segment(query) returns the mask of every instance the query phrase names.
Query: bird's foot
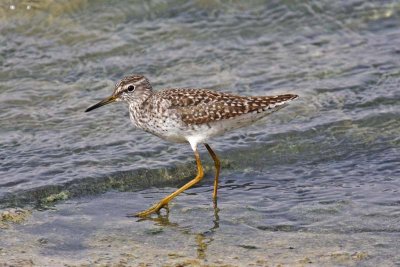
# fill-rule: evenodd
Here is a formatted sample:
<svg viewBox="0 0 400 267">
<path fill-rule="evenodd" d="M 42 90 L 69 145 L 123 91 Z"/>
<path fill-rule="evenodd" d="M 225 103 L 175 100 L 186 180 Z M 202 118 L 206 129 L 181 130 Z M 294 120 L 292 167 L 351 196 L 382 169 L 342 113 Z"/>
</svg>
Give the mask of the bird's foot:
<svg viewBox="0 0 400 267">
<path fill-rule="evenodd" d="M 160 202 L 155 204 L 148 209 L 138 213 L 134 214 L 134 217 L 140 217 L 142 218 L 147 217 L 154 213 L 160 214 L 160 210 L 163 208 L 166 209 L 168 215 L 169 211 L 168 203 L 166 203 Z"/>
</svg>

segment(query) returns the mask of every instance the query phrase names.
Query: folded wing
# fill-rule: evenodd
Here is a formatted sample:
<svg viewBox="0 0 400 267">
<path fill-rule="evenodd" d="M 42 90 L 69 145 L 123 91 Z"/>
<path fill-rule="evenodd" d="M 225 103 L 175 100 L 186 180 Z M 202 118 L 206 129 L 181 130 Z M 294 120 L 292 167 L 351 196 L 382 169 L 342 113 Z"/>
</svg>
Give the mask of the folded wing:
<svg viewBox="0 0 400 267">
<path fill-rule="evenodd" d="M 182 121 L 187 124 L 202 124 L 220 120 L 226 120 L 250 113 L 260 113 L 267 110 L 272 111 L 276 110 L 282 107 L 288 102 L 298 97 L 298 95 L 288 94 L 273 96 L 241 96 L 230 94 L 217 92 L 204 89 L 169 89 L 167 90 L 161 91 L 162 97 L 170 102 L 170 109 L 177 109 L 182 117 Z"/>
</svg>

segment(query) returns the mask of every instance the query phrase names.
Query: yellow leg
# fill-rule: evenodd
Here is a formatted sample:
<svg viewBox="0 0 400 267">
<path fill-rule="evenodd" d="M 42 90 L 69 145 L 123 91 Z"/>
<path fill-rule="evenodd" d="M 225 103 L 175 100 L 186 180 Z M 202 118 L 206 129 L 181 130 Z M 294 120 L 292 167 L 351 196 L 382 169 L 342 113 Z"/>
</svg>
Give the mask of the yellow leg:
<svg viewBox="0 0 400 267">
<path fill-rule="evenodd" d="M 202 165 L 200 159 L 199 154 L 196 149 L 194 152 L 196 160 L 197 166 L 197 176 L 186 184 L 177 190 L 173 193 L 164 198 L 159 202 L 155 204 L 148 209 L 139 213 L 135 214 L 135 216 L 140 217 L 146 217 L 153 213 L 157 213 L 160 209 L 168 205 L 168 204 L 171 200 L 182 192 L 186 190 L 196 184 L 203 178 L 204 174 Z"/>
<path fill-rule="evenodd" d="M 206 144 L 204 144 L 209 153 L 213 159 L 214 161 L 216 170 L 214 182 L 213 199 L 215 201 L 217 200 L 218 182 L 219 175 L 220 171 L 220 161 L 216 154 L 214 152 L 209 145 L 205 143 Z"/>
</svg>

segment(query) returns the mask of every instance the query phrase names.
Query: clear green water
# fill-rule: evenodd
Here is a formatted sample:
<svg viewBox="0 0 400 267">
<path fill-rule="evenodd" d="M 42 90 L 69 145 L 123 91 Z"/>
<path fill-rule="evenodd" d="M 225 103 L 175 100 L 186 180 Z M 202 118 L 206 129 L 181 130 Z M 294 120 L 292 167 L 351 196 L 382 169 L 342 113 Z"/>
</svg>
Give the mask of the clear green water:
<svg viewBox="0 0 400 267">
<path fill-rule="evenodd" d="M 324 266 L 395 266 L 400 264 L 400 200 L 400 88 L 400 1 L 191 1 L 2 1 L 0 8 L 0 208 L 20 207 L 34 211 L 23 224 L 10 224 L 0 232 L 0 263 L 32 263 L 39 266 L 61 264 L 122 264 L 135 266 L 141 263 L 160 265 L 197 264 L 247 266 L 305 265 Z M 201 153 L 207 166 L 207 174 L 203 182 L 174 200 L 168 217 L 155 220 L 137 221 L 124 215 L 146 208 L 190 179 L 195 169 L 190 145 L 169 144 L 130 125 L 126 106 L 117 104 L 84 114 L 85 108 L 111 93 L 114 82 L 130 73 L 144 73 L 157 89 L 167 87 L 203 87 L 249 95 L 296 93 L 301 98 L 254 126 L 228 134 L 209 142 L 224 161 L 218 203 L 219 212 L 215 213 L 211 200 L 213 174 L 211 162 L 204 148 Z"/>
</svg>

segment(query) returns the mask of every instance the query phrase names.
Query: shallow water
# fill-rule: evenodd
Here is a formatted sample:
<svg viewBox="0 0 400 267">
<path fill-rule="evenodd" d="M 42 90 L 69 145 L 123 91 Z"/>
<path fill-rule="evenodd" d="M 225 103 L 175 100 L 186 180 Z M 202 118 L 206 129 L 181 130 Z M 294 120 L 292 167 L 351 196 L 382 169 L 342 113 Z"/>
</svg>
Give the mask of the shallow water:
<svg viewBox="0 0 400 267">
<path fill-rule="evenodd" d="M 34 264 L 42 265 L 71 256 L 67 264 L 84 264 L 82 256 L 101 263 L 112 263 L 119 260 L 134 264 L 145 262 L 177 264 L 194 259 L 204 264 L 246 265 L 251 264 L 305 264 L 308 258 L 314 264 L 337 265 L 376 264 L 399 265 L 400 177 L 400 88 L 400 3 L 396 1 L 259 1 L 242 2 L 202 1 L 93 2 L 77 1 L 12 1 L 0 4 L 0 204 L 2 208 L 21 207 L 34 210 L 31 217 L 22 225 L 13 225 L 0 234 L 11 238 L 0 238 L 0 252 L 5 260 L 32 259 Z M 172 202 L 168 221 L 138 221 L 124 217 L 126 213 L 144 209 L 191 178 L 194 173 L 193 156 L 189 145 L 170 144 L 133 127 L 130 123 L 126 106 L 122 104 L 111 105 L 89 113 L 84 113 L 85 108 L 111 93 L 115 82 L 130 73 L 145 73 L 156 89 L 167 87 L 203 87 L 249 95 L 269 95 L 295 92 L 300 98 L 257 125 L 227 134 L 209 142 L 224 161 L 218 203 L 219 212 L 215 214 L 211 201 L 212 183 L 212 164 L 204 148 L 200 148 L 207 167 L 207 174 L 203 182 Z M 37 248 L 37 239 L 47 241 Z M 114 249 L 104 248 L 110 242 Z M 20 250 L 29 252 L 21 257 Z"/>
</svg>

